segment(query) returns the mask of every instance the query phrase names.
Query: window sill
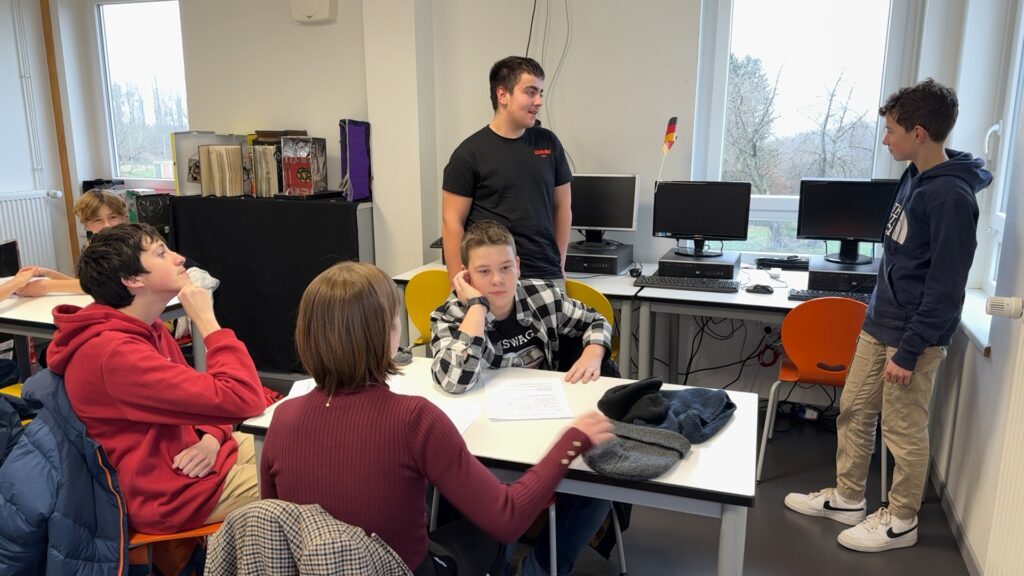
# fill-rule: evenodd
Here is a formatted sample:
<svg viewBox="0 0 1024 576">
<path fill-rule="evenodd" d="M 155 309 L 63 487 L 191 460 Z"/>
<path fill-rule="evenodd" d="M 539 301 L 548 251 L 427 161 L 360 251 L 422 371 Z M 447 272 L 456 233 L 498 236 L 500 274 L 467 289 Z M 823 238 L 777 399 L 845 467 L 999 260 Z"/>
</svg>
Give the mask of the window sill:
<svg viewBox="0 0 1024 576">
<path fill-rule="evenodd" d="M 979 289 L 967 289 L 961 319 L 960 327 L 983 356 L 987 358 L 991 356 L 991 347 L 989 343 L 989 335 L 991 323 L 991 317 L 985 313 L 985 306 L 987 297 L 986 293 Z"/>
</svg>

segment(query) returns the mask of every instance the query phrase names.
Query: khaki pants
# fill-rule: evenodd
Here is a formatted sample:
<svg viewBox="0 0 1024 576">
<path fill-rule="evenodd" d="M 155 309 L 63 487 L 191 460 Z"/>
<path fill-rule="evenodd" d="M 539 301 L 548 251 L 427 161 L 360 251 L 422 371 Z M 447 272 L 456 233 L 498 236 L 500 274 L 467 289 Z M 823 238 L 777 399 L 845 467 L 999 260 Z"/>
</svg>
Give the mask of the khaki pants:
<svg viewBox="0 0 1024 576">
<path fill-rule="evenodd" d="M 874 446 L 878 413 L 882 413 L 882 436 L 895 460 L 893 483 L 889 495 L 889 512 L 896 517 L 905 520 L 913 518 L 918 512 L 925 484 L 929 457 L 929 438 L 928 434 L 929 404 L 937 368 L 946 354 L 945 347 L 928 347 L 919 358 L 909 383 L 905 385 L 886 384 L 882 380 L 885 364 L 896 352 L 862 330 L 842 395 L 837 426 L 837 490 L 844 499 L 857 502 L 864 497 L 870 460 Z"/>
<path fill-rule="evenodd" d="M 236 432 L 231 435 L 238 444 L 237 458 L 233 467 L 228 471 L 218 503 L 204 524 L 208 524 L 223 521 L 229 513 L 249 503 L 259 500 L 259 493 L 255 455 L 254 440 L 252 435 Z"/>
</svg>

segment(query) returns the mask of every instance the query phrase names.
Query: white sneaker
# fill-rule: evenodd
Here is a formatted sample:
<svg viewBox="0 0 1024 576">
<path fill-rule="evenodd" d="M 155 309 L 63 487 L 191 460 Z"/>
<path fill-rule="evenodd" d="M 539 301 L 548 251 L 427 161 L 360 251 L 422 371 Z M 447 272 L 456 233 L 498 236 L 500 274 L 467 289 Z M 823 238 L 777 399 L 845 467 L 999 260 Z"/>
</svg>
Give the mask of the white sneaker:
<svg viewBox="0 0 1024 576">
<path fill-rule="evenodd" d="M 863 552 L 879 552 L 892 549 L 913 546 L 917 541 L 918 525 L 917 516 L 913 518 L 911 527 L 898 530 L 894 524 L 899 521 L 890 515 L 888 509 L 883 507 L 876 512 L 865 518 L 863 522 L 852 528 L 846 529 L 838 535 L 838 542 L 844 547 Z"/>
<path fill-rule="evenodd" d="M 790 509 L 805 515 L 829 518 L 851 526 L 857 525 L 865 519 L 866 513 L 866 499 L 862 500 L 854 506 L 848 506 L 838 503 L 838 496 L 833 488 L 827 488 L 810 494 L 790 493 L 785 498 L 785 505 Z"/>
</svg>

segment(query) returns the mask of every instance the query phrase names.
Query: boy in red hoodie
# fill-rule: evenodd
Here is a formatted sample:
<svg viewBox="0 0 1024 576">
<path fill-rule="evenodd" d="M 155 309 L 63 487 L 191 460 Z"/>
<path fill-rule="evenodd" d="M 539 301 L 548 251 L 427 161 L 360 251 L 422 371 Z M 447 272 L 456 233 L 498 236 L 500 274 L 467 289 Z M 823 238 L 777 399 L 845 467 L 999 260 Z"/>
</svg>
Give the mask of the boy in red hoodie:
<svg viewBox="0 0 1024 576">
<path fill-rule="evenodd" d="M 251 436 L 231 434 L 231 424 L 261 413 L 266 408 L 263 389 L 248 351 L 231 330 L 221 328 L 214 314 L 210 292 L 192 284 L 183 266 L 184 258 L 167 248 L 159 234 L 147 224 L 122 224 L 96 234 L 80 258 L 77 271 L 83 290 L 96 301 L 84 308 L 64 304 L 53 311 L 57 329 L 49 351 L 51 371 L 63 375 L 70 403 L 91 437 L 103 447 L 118 473 L 133 530 L 149 533 L 173 533 L 221 520 L 231 511 L 259 497 Z M 198 372 L 187 365 L 179 349 L 159 318 L 167 303 L 176 295 L 207 349 L 207 372 Z"/>
</svg>

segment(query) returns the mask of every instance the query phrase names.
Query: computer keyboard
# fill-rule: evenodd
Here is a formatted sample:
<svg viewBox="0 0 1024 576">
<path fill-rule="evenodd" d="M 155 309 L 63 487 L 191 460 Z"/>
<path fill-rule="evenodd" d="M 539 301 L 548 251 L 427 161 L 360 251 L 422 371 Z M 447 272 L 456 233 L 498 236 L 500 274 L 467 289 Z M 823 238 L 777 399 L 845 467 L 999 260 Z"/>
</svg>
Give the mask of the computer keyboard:
<svg viewBox="0 0 1024 576">
<path fill-rule="evenodd" d="M 654 275 L 637 277 L 633 285 L 639 287 L 661 288 L 685 290 L 733 293 L 738 292 L 740 282 L 733 280 L 706 278 L 696 278 L 665 276 Z"/>
<path fill-rule="evenodd" d="M 850 298 L 868 304 L 872 293 L 866 292 L 851 292 L 820 290 L 808 290 L 790 289 L 788 299 L 796 301 L 805 301 L 818 298 L 829 297 L 839 297 Z"/>
</svg>

